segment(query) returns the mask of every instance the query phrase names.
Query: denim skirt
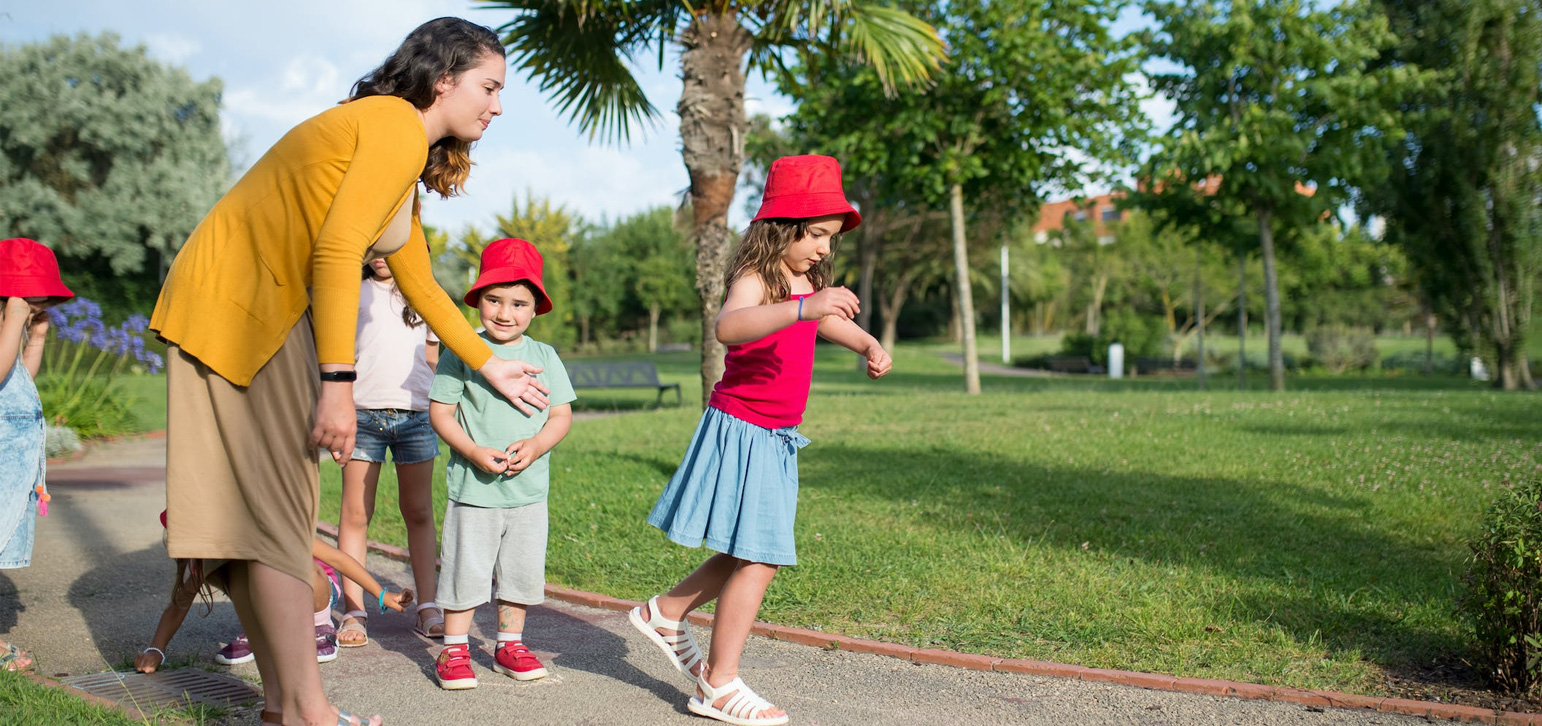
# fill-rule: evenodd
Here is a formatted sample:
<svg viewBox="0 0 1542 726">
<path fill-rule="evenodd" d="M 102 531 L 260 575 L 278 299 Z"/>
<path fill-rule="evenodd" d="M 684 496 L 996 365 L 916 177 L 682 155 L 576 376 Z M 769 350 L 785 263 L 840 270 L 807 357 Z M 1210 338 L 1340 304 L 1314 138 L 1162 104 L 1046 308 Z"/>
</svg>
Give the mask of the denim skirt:
<svg viewBox="0 0 1542 726">
<path fill-rule="evenodd" d="M 777 565 L 796 565 L 794 529 L 798 487 L 797 453 L 810 442 L 792 427 L 770 429 L 752 424 L 710 406 L 703 415 L 681 464 L 664 489 L 647 521 L 665 532 L 670 540 L 688 547 L 702 546 L 747 561 Z"/>
<path fill-rule="evenodd" d="M 0 448 L 0 569 L 14 569 L 29 566 L 32 554 L 38 497 L 36 489 L 45 479 L 44 422 L 40 400 L 29 373 L 18 360 L 0 381 L 0 442 L 5 442 Z"/>
</svg>

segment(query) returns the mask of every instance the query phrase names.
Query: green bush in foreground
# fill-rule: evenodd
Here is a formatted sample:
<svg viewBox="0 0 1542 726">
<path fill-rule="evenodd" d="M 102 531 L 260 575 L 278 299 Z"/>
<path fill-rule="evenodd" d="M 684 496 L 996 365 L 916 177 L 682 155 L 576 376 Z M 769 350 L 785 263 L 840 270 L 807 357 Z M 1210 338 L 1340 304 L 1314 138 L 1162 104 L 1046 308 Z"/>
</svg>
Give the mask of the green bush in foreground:
<svg viewBox="0 0 1542 726">
<path fill-rule="evenodd" d="M 1517 694 L 1530 693 L 1542 678 L 1542 478 L 1514 485 L 1508 492 L 1500 494 L 1486 512 L 1481 533 L 1469 544 L 1472 551 L 1465 596 L 1459 601 L 1459 612 L 1472 623 L 1479 655 L 1478 667 L 1495 687 Z"/>
</svg>

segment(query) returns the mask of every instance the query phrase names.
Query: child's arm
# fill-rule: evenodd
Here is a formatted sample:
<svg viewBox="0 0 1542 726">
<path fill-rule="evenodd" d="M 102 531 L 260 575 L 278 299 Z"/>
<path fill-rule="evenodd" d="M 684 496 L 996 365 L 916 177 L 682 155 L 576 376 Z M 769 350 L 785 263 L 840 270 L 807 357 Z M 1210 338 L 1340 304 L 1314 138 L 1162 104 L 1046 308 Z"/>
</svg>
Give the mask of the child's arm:
<svg viewBox="0 0 1542 726">
<path fill-rule="evenodd" d="M 761 304 L 765 290 L 763 283 L 758 275 L 752 273 L 741 276 L 730 289 L 716 320 L 715 331 L 718 340 L 726 345 L 736 345 L 757 340 L 800 321 L 817 320 L 831 315 L 849 320 L 859 312 L 859 303 L 855 295 L 843 287 L 825 288 L 802 300 L 789 300 L 779 303 Z"/>
<path fill-rule="evenodd" d="M 180 627 L 197 596 L 198 585 L 193 580 L 184 580 L 178 584 L 172 595 L 172 600 L 163 611 L 149 647 L 135 656 L 134 666 L 137 671 L 144 673 L 153 673 L 165 663 L 165 649 Z"/>
<path fill-rule="evenodd" d="M 323 541 L 316 539 L 313 543 L 313 556 L 330 566 L 343 576 L 353 581 L 378 598 L 384 592 L 384 605 L 399 613 L 414 600 L 412 589 L 405 589 L 398 593 L 388 592 L 366 571 L 364 567 L 350 556 Z"/>
<path fill-rule="evenodd" d="M 506 473 L 509 468 L 506 453 L 502 450 L 477 445 L 459 424 L 455 417 L 456 404 L 443 403 L 438 401 L 430 401 L 430 421 L 433 429 L 452 449 L 481 469 L 490 473 L 499 474 Z"/>
<path fill-rule="evenodd" d="M 571 404 L 552 405 L 549 411 L 549 418 L 540 431 L 531 438 L 514 442 L 509 446 L 506 452 L 509 458 L 509 473 L 516 473 L 522 471 L 558 444 L 570 431 L 572 419 Z"/>
<path fill-rule="evenodd" d="M 23 364 L 34 379 L 38 376 L 42 361 L 43 349 L 50 326 L 50 322 L 46 309 L 31 314 L 27 327 L 27 340 L 22 355 Z"/>
<path fill-rule="evenodd" d="M 8 372 L 21 352 L 23 332 L 31 316 L 31 307 L 23 297 L 6 297 L 3 314 L 0 318 L 0 368 Z"/>
<path fill-rule="evenodd" d="M 891 367 L 891 359 L 875 337 L 865 331 L 853 321 L 832 316 L 824 318 L 819 325 L 818 331 L 821 337 L 865 357 L 867 361 L 867 372 L 871 379 L 881 378 L 888 373 Z"/>
</svg>

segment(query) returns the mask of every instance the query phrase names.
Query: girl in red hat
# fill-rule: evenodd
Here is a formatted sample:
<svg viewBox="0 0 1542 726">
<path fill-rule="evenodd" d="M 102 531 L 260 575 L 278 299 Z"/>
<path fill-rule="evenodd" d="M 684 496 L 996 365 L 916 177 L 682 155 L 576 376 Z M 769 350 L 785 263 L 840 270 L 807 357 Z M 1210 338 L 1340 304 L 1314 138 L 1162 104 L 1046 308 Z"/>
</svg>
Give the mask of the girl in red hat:
<svg viewBox="0 0 1542 726">
<path fill-rule="evenodd" d="M 876 380 L 889 372 L 891 359 L 875 338 L 852 322 L 859 309 L 857 297 L 844 287 L 832 287 L 831 258 L 836 236 L 859 225 L 860 217 L 843 195 L 838 162 L 823 155 L 778 158 L 771 166 L 761 208 L 743 238 L 726 275 L 727 298 L 716 321 L 716 337 L 728 347 L 723 378 L 716 387 L 679 468 L 664 489 L 648 520 L 676 543 L 690 547 L 704 545 L 718 552 L 670 590 L 630 612 L 629 621 L 665 653 L 675 667 L 695 682 L 696 694 L 687 704 L 693 713 L 744 726 L 774 726 L 788 721 L 785 712 L 758 696 L 738 676 L 740 657 L 765 592 L 779 567 L 795 564 L 794 521 L 798 486 L 797 451 L 809 441 L 797 432 L 808 398 L 817 335 L 866 357 L 869 376 Z M 705 661 L 684 621 L 690 612 L 717 599 L 710 650 Z"/>
<path fill-rule="evenodd" d="M 47 308 L 74 296 L 62 282 L 55 257 L 48 248 L 33 240 L 17 238 L 0 241 L 0 350 L 0 436 L 6 446 L 0 448 L 0 569 L 11 569 L 29 566 L 33 545 L 34 517 L 47 500 L 45 485 L 44 422 L 40 398 L 33 381 L 38 372 L 49 323 Z M 32 659 L 14 645 L 0 638 L 0 670 L 17 671 L 30 667 Z"/>
</svg>

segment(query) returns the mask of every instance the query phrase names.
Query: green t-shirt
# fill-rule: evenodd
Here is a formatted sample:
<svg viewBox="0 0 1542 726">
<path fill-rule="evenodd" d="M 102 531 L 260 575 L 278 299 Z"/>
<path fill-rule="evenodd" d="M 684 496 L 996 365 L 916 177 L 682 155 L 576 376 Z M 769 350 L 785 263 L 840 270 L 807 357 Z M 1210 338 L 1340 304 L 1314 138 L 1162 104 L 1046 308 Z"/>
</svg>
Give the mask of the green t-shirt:
<svg viewBox="0 0 1542 726">
<path fill-rule="evenodd" d="M 525 415 L 500 394 L 477 372 L 469 367 L 451 351 L 445 350 L 441 355 L 429 397 L 432 401 L 457 405 L 456 420 L 476 444 L 504 450 L 511 443 L 534 436 L 543 428 L 550 416 L 545 409 Z M 511 477 L 484 471 L 453 450 L 445 472 L 449 499 L 459 503 L 488 508 L 512 508 L 545 501 L 549 486 L 549 452 L 544 454 L 523 471 Z M 500 345 L 483 335 L 495 355 L 503 359 L 520 361 L 544 368 L 535 378 L 549 387 L 550 406 L 572 403 L 576 397 L 564 365 L 552 347 L 524 336 L 518 344 Z"/>
</svg>

